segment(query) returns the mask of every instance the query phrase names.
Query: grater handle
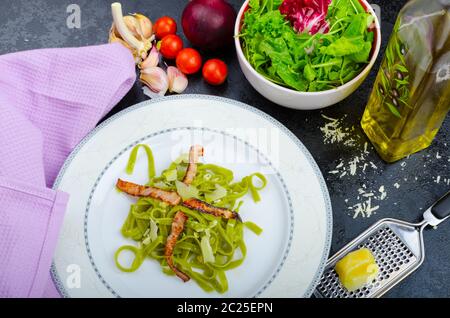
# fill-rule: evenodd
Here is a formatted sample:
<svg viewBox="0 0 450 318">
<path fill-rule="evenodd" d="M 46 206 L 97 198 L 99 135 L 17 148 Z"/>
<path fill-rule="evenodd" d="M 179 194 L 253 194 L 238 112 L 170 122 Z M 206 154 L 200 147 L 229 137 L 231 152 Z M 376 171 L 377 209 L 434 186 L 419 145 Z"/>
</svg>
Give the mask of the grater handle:
<svg viewBox="0 0 450 318">
<path fill-rule="evenodd" d="M 428 224 L 432 226 L 436 226 L 445 220 L 450 216 L 450 191 L 447 193 L 428 209 L 424 214 L 424 218 L 427 222 Z"/>
<path fill-rule="evenodd" d="M 431 207 L 431 211 L 435 217 L 439 218 L 440 219 L 444 219 L 450 215 L 450 191 L 440 199 Z"/>
</svg>

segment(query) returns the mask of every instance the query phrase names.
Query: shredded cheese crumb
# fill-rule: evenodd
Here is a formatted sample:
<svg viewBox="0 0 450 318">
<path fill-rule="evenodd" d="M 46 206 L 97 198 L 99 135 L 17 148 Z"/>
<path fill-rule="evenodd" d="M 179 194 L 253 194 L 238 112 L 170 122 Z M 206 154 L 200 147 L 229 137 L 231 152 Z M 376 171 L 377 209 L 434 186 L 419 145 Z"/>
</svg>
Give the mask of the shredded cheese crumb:
<svg viewBox="0 0 450 318">
<path fill-rule="evenodd" d="M 359 216 L 365 217 L 365 218 L 369 217 L 373 214 L 379 209 L 379 205 L 373 206 L 372 205 L 371 197 L 370 196 L 367 200 L 361 203 L 358 203 L 351 207 L 348 208 L 354 212 L 353 217 L 354 219 L 358 217 Z"/>
<path fill-rule="evenodd" d="M 362 202 L 358 202 L 353 205 L 349 206 L 348 209 L 352 213 L 352 217 L 355 219 L 359 217 L 367 218 L 375 214 L 377 210 L 378 210 L 380 206 L 376 204 L 375 205 L 376 201 L 384 201 L 387 197 L 387 193 L 384 186 L 380 186 L 378 190 L 379 194 L 375 191 L 368 190 L 366 185 L 363 183 L 362 187 L 357 190 L 359 195 L 357 196 L 357 200 L 360 201 L 362 197 L 363 201 Z M 345 202 L 348 203 L 349 199 L 346 199 Z"/>
<path fill-rule="evenodd" d="M 350 133 L 355 129 L 342 126 L 342 121 L 345 116 L 341 119 L 332 118 L 322 114 L 321 116 L 328 121 L 324 126 L 320 128 L 324 136 L 324 144 L 332 144 L 338 142 L 342 143 L 347 146 L 355 146 L 355 140 L 350 137 Z"/>
<path fill-rule="evenodd" d="M 380 192 L 380 200 L 384 200 L 387 196 L 387 194 L 385 190 L 384 186 L 381 186 L 378 191 Z"/>
</svg>

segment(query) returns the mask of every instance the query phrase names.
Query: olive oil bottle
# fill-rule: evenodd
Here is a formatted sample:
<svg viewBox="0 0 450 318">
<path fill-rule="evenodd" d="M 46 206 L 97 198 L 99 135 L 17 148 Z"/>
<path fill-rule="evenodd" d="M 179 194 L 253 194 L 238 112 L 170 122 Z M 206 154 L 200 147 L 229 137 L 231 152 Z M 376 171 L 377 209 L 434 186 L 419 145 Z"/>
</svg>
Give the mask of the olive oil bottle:
<svg viewBox="0 0 450 318">
<path fill-rule="evenodd" d="M 410 154 L 421 150 L 429 146 L 442 124 L 450 108 L 450 0 L 411 0 L 401 9 L 385 52 L 383 60 L 361 122 L 363 129 L 382 158 L 388 162 L 396 161 Z"/>
</svg>

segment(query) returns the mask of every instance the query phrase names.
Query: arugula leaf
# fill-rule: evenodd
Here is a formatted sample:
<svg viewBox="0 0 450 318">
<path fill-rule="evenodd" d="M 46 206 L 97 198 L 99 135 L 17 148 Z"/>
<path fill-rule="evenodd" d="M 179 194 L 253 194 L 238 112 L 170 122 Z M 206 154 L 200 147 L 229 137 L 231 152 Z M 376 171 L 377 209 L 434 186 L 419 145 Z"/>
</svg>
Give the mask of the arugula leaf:
<svg viewBox="0 0 450 318">
<path fill-rule="evenodd" d="M 260 42 L 259 47 L 260 52 L 269 56 L 273 60 L 279 60 L 284 62 L 288 64 L 294 64 L 291 55 L 290 55 L 286 44 L 282 38 L 276 38 L 274 39 L 266 39 Z"/>
<path fill-rule="evenodd" d="M 312 82 L 316 77 L 316 73 L 313 68 L 312 68 L 310 64 L 306 64 L 306 66 L 304 68 L 303 74 L 307 81 Z"/>
<path fill-rule="evenodd" d="M 278 7 L 282 4 L 283 0 L 273 0 L 273 8 L 275 9 L 280 8 Z"/>
<path fill-rule="evenodd" d="M 354 37 L 342 37 L 338 39 L 328 46 L 325 51 L 326 54 L 334 56 L 343 56 L 353 54 L 360 52 L 364 44 L 364 40 L 362 36 L 356 36 Z"/>
<path fill-rule="evenodd" d="M 367 28 L 367 14 L 365 13 L 361 13 L 363 14 L 358 14 L 352 17 L 352 20 L 345 31 L 344 30 L 343 36 L 348 37 L 363 35 L 364 35 L 365 32 Z"/>
<path fill-rule="evenodd" d="M 374 32 L 367 32 L 365 35 L 365 41 L 368 42 L 373 43 L 374 37 Z"/>
<path fill-rule="evenodd" d="M 331 16 L 333 16 L 337 19 L 341 19 L 353 13 L 354 12 L 352 6 L 350 2 L 350 0 L 333 0 L 331 4 L 331 7 L 329 11 L 331 11 Z"/>
<path fill-rule="evenodd" d="M 337 71 L 331 71 L 329 75 L 329 79 L 332 81 L 335 81 L 339 80 L 339 72 Z"/>
<path fill-rule="evenodd" d="M 363 7 L 359 1 L 357 0 L 349 0 L 351 4 L 351 5 L 357 13 L 365 13 L 365 11 Z"/>
<path fill-rule="evenodd" d="M 260 6 L 260 0 L 250 0 L 249 2 L 249 6 L 252 10 L 252 12 L 257 12 L 259 10 Z"/>
<path fill-rule="evenodd" d="M 299 74 L 295 72 L 291 69 L 285 64 L 284 63 L 280 63 L 276 65 L 277 73 L 277 74 L 287 85 L 300 91 L 306 91 L 307 87 L 307 85 L 303 78 Z"/>
<path fill-rule="evenodd" d="M 351 54 L 350 57 L 354 62 L 359 63 L 367 63 L 369 59 L 370 54 L 372 47 L 372 43 L 370 42 L 364 42 L 362 49 L 357 53 Z"/>
</svg>

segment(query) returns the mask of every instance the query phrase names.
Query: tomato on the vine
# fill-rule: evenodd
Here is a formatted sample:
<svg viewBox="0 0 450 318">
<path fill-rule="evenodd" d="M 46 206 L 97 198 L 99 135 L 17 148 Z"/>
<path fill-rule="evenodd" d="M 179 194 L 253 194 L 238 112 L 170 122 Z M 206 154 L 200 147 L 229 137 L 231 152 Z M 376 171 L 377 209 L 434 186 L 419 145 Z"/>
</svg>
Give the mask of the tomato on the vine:
<svg viewBox="0 0 450 318">
<path fill-rule="evenodd" d="M 202 60 L 201 56 L 198 51 L 192 48 L 183 48 L 178 54 L 176 58 L 176 64 L 179 70 L 185 74 L 193 74 L 199 71 L 202 65 Z"/>
<path fill-rule="evenodd" d="M 172 18 L 167 16 L 163 16 L 156 21 L 154 27 L 156 38 L 161 39 L 170 34 L 175 34 L 177 30 L 177 26 L 176 21 Z"/>
<path fill-rule="evenodd" d="M 203 78 L 204 78 L 206 82 L 212 85 L 219 85 L 223 83 L 226 79 L 228 74 L 228 70 L 227 66 L 222 60 L 218 59 L 209 59 L 204 65 L 202 71 Z"/>
<path fill-rule="evenodd" d="M 176 58 L 177 54 L 183 49 L 183 43 L 182 39 L 178 36 L 173 34 L 169 34 L 164 37 L 161 41 L 159 50 L 163 57 L 168 59 L 172 59 Z"/>
</svg>

